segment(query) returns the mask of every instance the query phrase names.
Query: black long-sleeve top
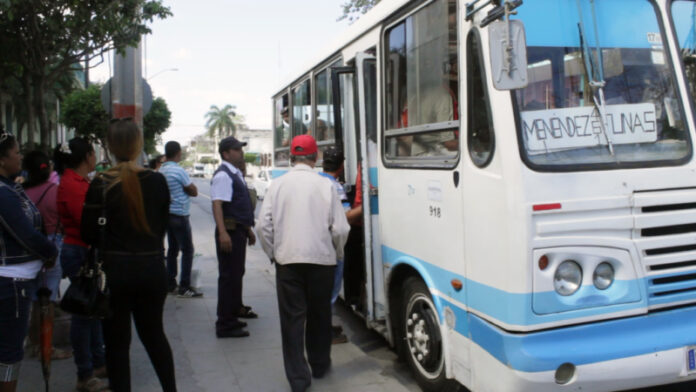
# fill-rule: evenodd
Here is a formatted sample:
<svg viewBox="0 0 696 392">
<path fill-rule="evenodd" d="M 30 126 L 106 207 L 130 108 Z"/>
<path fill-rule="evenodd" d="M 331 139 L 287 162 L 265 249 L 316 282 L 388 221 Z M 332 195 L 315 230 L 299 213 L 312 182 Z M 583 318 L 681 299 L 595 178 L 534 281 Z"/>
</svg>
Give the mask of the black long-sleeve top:
<svg viewBox="0 0 696 392">
<path fill-rule="evenodd" d="M 146 253 L 161 251 L 163 247 L 163 240 L 168 221 L 170 198 L 169 189 L 165 178 L 162 174 L 148 170 L 138 173 L 141 186 L 146 218 L 152 234 L 148 234 L 138 231 L 130 220 L 128 208 L 124 199 L 121 185 L 117 184 L 106 193 L 106 216 L 107 220 L 105 236 L 104 252 Z M 102 212 L 103 189 L 107 182 L 101 177 L 97 177 L 91 183 L 85 199 L 85 207 L 82 214 L 81 231 L 82 239 L 88 244 L 99 247 L 100 235 L 98 220 Z"/>
</svg>

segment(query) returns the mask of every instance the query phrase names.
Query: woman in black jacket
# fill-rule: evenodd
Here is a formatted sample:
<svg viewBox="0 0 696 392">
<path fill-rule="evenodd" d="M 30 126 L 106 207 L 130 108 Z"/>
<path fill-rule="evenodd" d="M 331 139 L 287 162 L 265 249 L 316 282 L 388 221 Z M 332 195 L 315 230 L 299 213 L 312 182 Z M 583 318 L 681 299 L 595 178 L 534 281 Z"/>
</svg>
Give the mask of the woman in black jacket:
<svg viewBox="0 0 696 392">
<path fill-rule="evenodd" d="M 18 143 L 14 137 L 0 129 L 0 392 L 15 392 L 20 364 L 24 356 L 23 343 L 27 333 L 29 312 L 32 291 L 36 290 L 36 277 L 43 266 L 54 262 L 58 250 L 40 231 L 42 223 L 39 211 L 23 191 L 21 185 L 15 184 L 12 178 L 21 171 L 22 156 L 19 151 Z"/>
<path fill-rule="evenodd" d="M 104 268 L 110 293 L 111 317 L 104 320 L 103 325 L 106 348 L 106 358 L 110 387 L 115 392 L 130 391 L 129 349 L 131 337 L 130 319 L 132 315 L 139 336 L 148 353 L 164 392 L 176 391 L 172 352 L 164 332 L 162 318 L 167 289 L 167 276 L 163 258 L 163 240 L 168 220 L 170 196 L 165 177 L 159 173 L 144 169 L 135 163 L 143 148 L 142 135 L 136 124 L 130 120 L 118 120 L 110 125 L 107 137 L 107 144 L 110 152 L 116 159 L 117 165 L 97 177 L 90 185 L 86 198 L 82 219 L 81 233 L 84 241 L 99 248 L 104 258 Z M 100 244 L 100 228 L 98 221 L 104 207 L 106 212 L 103 244 Z"/>
</svg>

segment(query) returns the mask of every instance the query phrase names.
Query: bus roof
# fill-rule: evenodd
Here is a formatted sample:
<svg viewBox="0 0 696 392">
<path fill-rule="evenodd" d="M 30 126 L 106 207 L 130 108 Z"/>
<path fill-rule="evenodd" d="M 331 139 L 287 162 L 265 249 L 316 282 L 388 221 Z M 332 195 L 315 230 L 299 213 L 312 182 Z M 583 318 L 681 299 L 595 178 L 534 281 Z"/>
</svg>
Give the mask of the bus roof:
<svg viewBox="0 0 696 392">
<path fill-rule="evenodd" d="M 297 72 L 291 74 L 291 77 L 285 79 L 283 83 L 275 90 L 274 97 L 284 92 L 285 89 L 309 73 L 310 71 L 341 51 L 342 49 L 350 44 L 372 29 L 386 18 L 413 0 L 381 0 L 374 8 L 362 16 L 335 40 L 321 51 L 309 62 Z"/>
</svg>

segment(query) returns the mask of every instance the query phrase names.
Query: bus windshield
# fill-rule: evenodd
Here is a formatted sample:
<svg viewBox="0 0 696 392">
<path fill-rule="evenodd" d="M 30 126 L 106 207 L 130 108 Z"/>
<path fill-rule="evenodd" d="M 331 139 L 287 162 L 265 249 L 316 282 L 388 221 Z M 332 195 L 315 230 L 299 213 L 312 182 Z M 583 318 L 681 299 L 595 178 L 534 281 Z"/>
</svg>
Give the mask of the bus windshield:
<svg viewBox="0 0 696 392">
<path fill-rule="evenodd" d="M 520 6 L 518 16 L 524 23 L 527 36 L 528 86 L 515 92 L 520 138 L 524 158 L 533 168 L 577 170 L 592 168 L 612 168 L 681 163 L 690 156 L 691 146 L 670 60 L 664 50 L 656 6 L 649 0 L 537 0 Z"/>
</svg>

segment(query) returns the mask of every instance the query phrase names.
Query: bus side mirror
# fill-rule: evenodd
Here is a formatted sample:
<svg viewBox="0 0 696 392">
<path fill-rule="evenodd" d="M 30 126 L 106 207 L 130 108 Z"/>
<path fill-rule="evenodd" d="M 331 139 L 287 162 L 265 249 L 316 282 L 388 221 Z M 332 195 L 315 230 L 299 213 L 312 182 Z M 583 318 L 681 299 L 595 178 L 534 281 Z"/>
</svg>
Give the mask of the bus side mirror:
<svg viewBox="0 0 696 392">
<path fill-rule="evenodd" d="M 528 85 L 527 66 L 526 39 L 524 26 L 522 22 L 518 20 L 511 20 L 507 21 L 498 21 L 490 23 L 489 28 L 490 59 L 491 67 L 491 76 L 493 80 L 494 87 L 498 90 L 509 90 L 523 88 Z"/>
</svg>

